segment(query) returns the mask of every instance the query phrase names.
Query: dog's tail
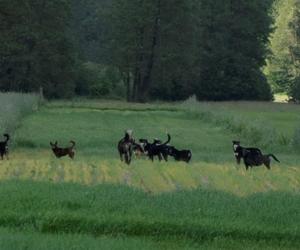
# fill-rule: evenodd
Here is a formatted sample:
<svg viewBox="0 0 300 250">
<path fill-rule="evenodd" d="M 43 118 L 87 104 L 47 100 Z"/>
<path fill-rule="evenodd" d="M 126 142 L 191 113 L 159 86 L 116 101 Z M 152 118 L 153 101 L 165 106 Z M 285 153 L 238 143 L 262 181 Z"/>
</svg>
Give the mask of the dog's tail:
<svg viewBox="0 0 300 250">
<path fill-rule="evenodd" d="M 276 157 L 274 154 L 268 154 L 268 157 L 271 157 L 276 161 L 280 163 L 280 162 Z"/>
<path fill-rule="evenodd" d="M 10 138 L 9 134 L 6 133 L 2 135 L 6 138 L 5 142 L 7 143 L 10 139 Z"/>
<path fill-rule="evenodd" d="M 70 143 L 72 144 L 71 148 L 73 149 L 74 148 L 76 144 L 75 141 L 71 140 Z"/>
<path fill-rule="evenodd" d="M 166 142 L 161 145 L 166 145 L 171 141 L 171 137 L 170 134 L 167 134 L 168 138 Z"/>
</svg>

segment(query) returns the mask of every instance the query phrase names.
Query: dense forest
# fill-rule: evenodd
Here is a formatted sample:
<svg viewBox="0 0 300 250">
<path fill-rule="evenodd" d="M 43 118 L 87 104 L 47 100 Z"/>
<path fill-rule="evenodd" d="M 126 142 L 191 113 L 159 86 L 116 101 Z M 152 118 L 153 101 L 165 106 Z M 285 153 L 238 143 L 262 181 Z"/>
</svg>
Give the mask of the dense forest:
<svg viewBox="0 0 300 250">
<path fill-rule="evenodd" d="M 71 0 L 0 0 L 0 91 L 37 91 L 42 87 L 47 98 L 69 98 L 75 96 L 124 99 L 136 102 L 143 102 L 151 100 L 165 100 L 170 101 L 183 100 L 194 94 L 200 100 L 271 100 L 274 92 L 285 92 L 295 100 L 300 100 L 300 0 L 168 0 Z"/>
</svg>

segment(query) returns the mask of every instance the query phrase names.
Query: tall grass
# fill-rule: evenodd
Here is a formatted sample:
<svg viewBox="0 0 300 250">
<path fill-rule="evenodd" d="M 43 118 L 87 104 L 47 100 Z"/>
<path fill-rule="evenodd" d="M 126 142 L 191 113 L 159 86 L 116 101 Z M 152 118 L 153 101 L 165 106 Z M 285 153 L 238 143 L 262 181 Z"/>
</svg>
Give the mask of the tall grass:
<svg viewBox="0 0 300 250">
<path fill-rule="evenodd" d="M 292 145 L 297 152 L 300 152 L 300 125 L 299 127 L 295 129 L 294 135 L 292 141 Z"/>
<path fill-rule="evenodd" d="M 218 239 L 242 241 L 250 241 L 254 243 L 263 241 L 269 245 L 279 245 L 283 248 L 290 245 L 295 248 L 300 245 L 299 216 L 298 209 L 300 205 L 299 195 L 286 193 L 274 192 L 256 194 L 243 198 L 237 197 L 224 192 L 199 189 L 192 191 L 181 191 L 174 193 L 168 193 L 155 196 L 147 194 L 137 190 L 120 186 L 104 185 L 89 188 L 71 184 L 59 184 L 20 182 L 2 182 L 0 192 L 1 199 L 0 208 L 0 226 L 22 230 L 32 230 L 42 233 L 64 233 L 87 234 L 95 236 L 107 235 L 112 236 L 123 235 L 137 237 L 152 237 L 158 240 L 175 239 L 188 239 L 195 242 L 201 243 Z"/>
<path fill-rule="evenodd" d="M 26 115 L 38 109 L 39 96 L 35 94 L 12 93 L 0 93 L 0 134 L 6 132 L 10 133 L 14 131 L 19 124 L 22 118 Z"/>
<path fill-rule="evenodd" d="M 195 97 L 191 97 L 180 105 L 185 109 L 193 113 L 204 121 L 220 126 L 229 131 L 236 134 L 238 138 L 235 138 L 241 140 L 245 143 L 247 143 L 261 146 L 265 148 L 271 148 L 272 145 L 287 145 L 289 141 L 285 136 L 279 134 L 277 130 L 270 124 L 267 124 L 265 120 L 256 118 L 256 119 L 247 118 L 247 116 L 241 114 L 236 110 L 230 110 L 230 104 L 229 108 L 224 105 L 222 108 L 222 103 L 219 103 L 217 109 L 215 104 L 209 103 L 198 102 Z M 256 103 L 248 104 L 255 107 Z M 234 104 L 237 106 L 240 104 L 238 102 Z M 258 103 L 257 108 L 262 104 Z M 259 112 L 259 109 L 256 111 Z"/>
</svg>

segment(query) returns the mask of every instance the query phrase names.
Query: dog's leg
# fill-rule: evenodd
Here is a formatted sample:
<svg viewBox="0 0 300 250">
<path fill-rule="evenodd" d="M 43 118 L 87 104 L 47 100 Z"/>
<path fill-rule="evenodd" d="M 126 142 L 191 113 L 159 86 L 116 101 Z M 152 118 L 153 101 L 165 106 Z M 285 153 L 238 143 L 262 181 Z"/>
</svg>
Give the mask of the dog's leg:
<svg viewBox="0 0 300 250">
<path fill-rule="evenodd" d="M 269 158 L 265 160 L 264 163 L 264 164 L 269 171 L 271 169 L 270 164 L 271 162 Z"/>
<path fill-rule="evenodd" d="M 72 159 L 74 159 L 74 152 L 72 150 L 69 154 L 69 157 Z"/>
<path fill-rule="evenodd" d="M 168 161 L 168 155 L 167 154 L 163 154 L 163 157 L 166 162 Z"/>
<path fill-rule="evenodd" d="M 154 159 L 153 155 L 149 155 L 149 157 L 153 163 Z"/>
<path fill-rule="evenodd" d="M 124 161 L 123 156 L 124 155 L 120 152 L 119 151 L 120 159 L 122 162 Z"/>
<path fill-rule="evenodd" d="M 130 154 L 127 152 L 125 155 L 125 160 L 126 164 L 128 164 L 129 166 L 131 159 L 130 158 Z"/>
<path fill-rule="evenodd" d="M 159 161 L 163 160 L 162 159 L 162 157 L 160 153 L 159 152 L 158 157 Z"/>
</svg>

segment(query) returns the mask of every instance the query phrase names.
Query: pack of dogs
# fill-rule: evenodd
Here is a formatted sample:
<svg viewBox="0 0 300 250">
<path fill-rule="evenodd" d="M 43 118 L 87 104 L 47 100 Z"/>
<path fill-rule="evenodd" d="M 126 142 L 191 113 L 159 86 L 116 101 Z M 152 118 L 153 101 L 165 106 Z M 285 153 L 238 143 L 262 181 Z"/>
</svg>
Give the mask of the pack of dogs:
<svg viewBox="0 0 300 250">
<path fill-rule="evenodd" d="M 121 161 L 123 161 L 129 165 L 132 161 L 134 155 L 136 159 L 144 157 L 147 158 L 153 162 L 156 157 L 160 161 L 168 161 L 169 157 L 173 157 L 174 161 L 182 161 L 187 163 L 191 162 L 192 154 L 191 150 L 187 149 L 180 150 L 170 144 L 171 140 L 171 135 L 167 133 L 167 138 L 164 142 L 161 140 L 156 138 L 150 143 L 148 139 L 142 138 L 136 141 L 133 136 L 133 131 L 129 129 L 125 131 L 124 137 L 118 142 L 117 149 L 119 153 Z M 263 154 L 259 148 L 241 146 L 240 141 L 232 141 L 233 151 L 237 164 L 240 164 L 242 159 L 247 171 L 250 168 L 256 167 L 264 165 L 269 171 L 271 168 L 271 159 L 280 162 L 276 156 L 271 153 L 267 154 Z M 73 160 L 75 156 L 75 141 L 71 140 L 69 147 L 59 147 L 57 140 L 55 143 L 49 142 L 53 153 L 57 158 L 68 156 Z M 4 140 L 0 142 L 0 152 L 1 160 L 9 159 L 9 145 L 10 137 L 8 133 L 3 134 Z"/>
<path fill-rule="evenodd" d="M 171 140 L 170 134 L 167 134 L 167 139 L 164 143 L 159 139 L 153 139 L 153 142 L 151 142 L 147 139 L 141 138 L 136 142 L 132 135 L 132 130 L 126 130 L 123 138 L 119 141 L 118 145 L 118 149 L 121 161 L 125 161 L 126 165 L 131 163 L 133 154 L 136 158 L 147 157 L 153 162 L 156 157 L 157 157 L 159 161 L 168 161 L 168 157 L 171 156 L 177 161 L 183 161 L 189 163 L 192 157 L 192 153 L 191 150 L 179 150 L 169 144 Z"/>
</svg>

